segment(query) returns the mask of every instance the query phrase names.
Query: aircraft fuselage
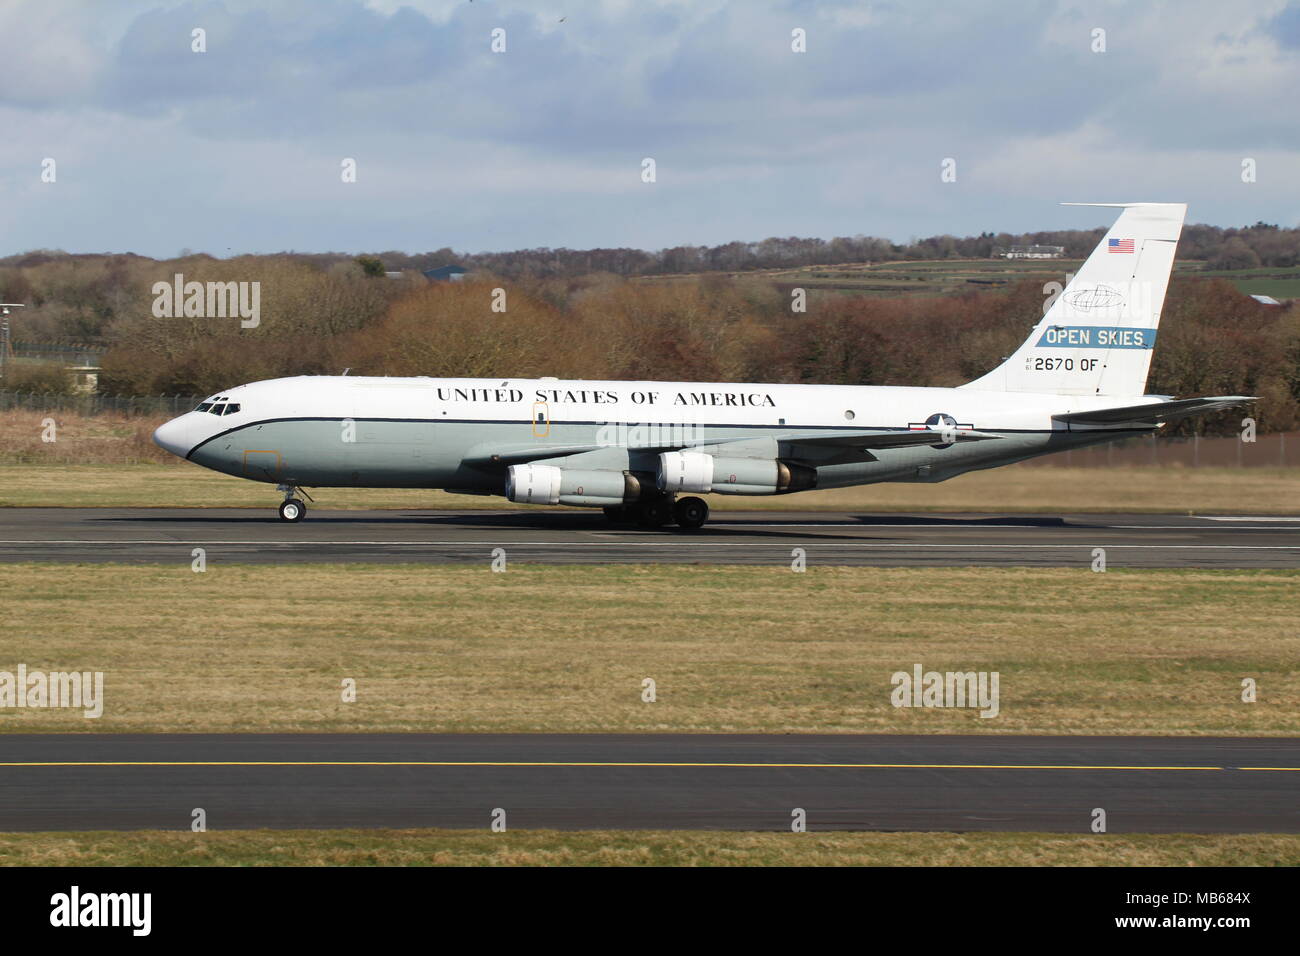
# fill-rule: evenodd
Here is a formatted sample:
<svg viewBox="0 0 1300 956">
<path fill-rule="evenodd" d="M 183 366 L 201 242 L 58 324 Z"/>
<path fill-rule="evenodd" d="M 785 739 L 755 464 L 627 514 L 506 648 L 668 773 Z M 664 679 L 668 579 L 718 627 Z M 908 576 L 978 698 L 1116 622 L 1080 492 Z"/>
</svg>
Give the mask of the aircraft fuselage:
<svg viewBox="0 0 1300 956">
<path fill-rule="evenodd" d="M 235 413 L 190 412 L 158 429 L 160 445 L 206 468 L 253 480 L 311 487 L 385 487 L 442 488 L 501 495 L 511 453 L 518 460 L 550 460 L 552 454 L 583 467 L 654 474 L 660 450 L 735 442 L 779 444 L 793 437 L 821 438 L 944 427 L 998 435 L 997 441 L 943 443 L 872 451 L 871 460 L 817 465 L 816 487 L 826 488 L 885 481 L 940 481 L 961 473 L 1134 434 L 1134 428 L 1073 427 L 1053 420 L 1053 414 L 1106 407 L 1113 399 L 936 388 L 751 384 L 305 376 L 254 383 L 223 391 L 212 405 L 239 406 Z"/>
</svg>

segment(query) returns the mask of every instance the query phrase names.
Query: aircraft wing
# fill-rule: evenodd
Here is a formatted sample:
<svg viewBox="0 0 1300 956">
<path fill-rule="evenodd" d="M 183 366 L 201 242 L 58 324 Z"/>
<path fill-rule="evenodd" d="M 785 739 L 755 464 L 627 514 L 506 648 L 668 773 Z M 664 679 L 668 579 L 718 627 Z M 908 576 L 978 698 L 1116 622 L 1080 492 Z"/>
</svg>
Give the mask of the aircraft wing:
<svg viewBox="0 0 1300 956">
<path fill-rule="evenodd" d="M 877 432 L 851 434 L 835 434 L 824 436 L 777 437 L 777 441 L 792 445 L 844 447 L 872 450 L 881 450 L 906 447 L 999 439 L 1000 435 L 967 429 L 947 431 L 931 429 L 905 431 Z"/>
<path fill-rule="evenodd" d="M 1112 425 L 1127 423 L 1142 424 L 1152 424 L 1175 420 L 1198 414 L 1221 410 L 1254 401 L 1255 397 L 1243 396 L 1212 396 L 1155 403 L 1058 414 L 1052 416 L 1055 420 L 1069 424 Z"/>
<path fill-rule="evenodd" d="M 536 442 L 525 445 L 499 446 L 484 444 L 471 449 L 462 462 L 472 467 L 504 466 L 551 458 L 566 457 L 595 451 L 603 447 L 595 444 L 575 445 L 548 445 L 541 442 Z"/>
<path fill-rule="evenodd" d="M 815 465 L 838 464 L 876 460 L 870 452 L 911 447 L 942 445 L 1000 439 L 1000 435 L 968 429 L 947 431 L 930 429 L 905 431 L 873 432 L 816 436 L 783 436 L 776 439 L 781 447 L 781 457 L 803 461 Z"/>
<path fill-rule="evenodd" d="M 780 435 L 749 439 L 725 438 L 695 442 L 635 446 L 632 450 L 644 452 L 672 451 L 691 449 L 739 457 L 781 457 L 821 464 L 875 460 L 870 451 L 999 439 L 999 435 L 971 430 L 946 431 L 930 429 L 818 434 L 816 435 Z M 496 467 L 582 455 L 608 449 L 605 445 L 549 445 L 538 442 L 524 445 L 496 446 L 485 444 L 472 449 L 462 462 L 472 467 Z"/>
</svg>

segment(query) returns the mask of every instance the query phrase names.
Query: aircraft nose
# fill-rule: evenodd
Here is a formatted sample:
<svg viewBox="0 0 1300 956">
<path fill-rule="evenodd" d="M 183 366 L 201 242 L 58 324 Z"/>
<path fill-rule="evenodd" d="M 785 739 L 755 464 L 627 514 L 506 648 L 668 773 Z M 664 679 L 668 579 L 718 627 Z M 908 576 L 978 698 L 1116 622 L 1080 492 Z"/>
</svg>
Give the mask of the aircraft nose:
<svg viewBox="0 0 1300 956">
<path fill-rule="evenodd" d="M 192 446 L 189 435 L 190 431 L 188 419 L 189 415 L 185 415 L 164 423 L 155 430 L 152 437 L 155 444 L 167 451 L 182 458 L 186 457 Z"/>
</svg>

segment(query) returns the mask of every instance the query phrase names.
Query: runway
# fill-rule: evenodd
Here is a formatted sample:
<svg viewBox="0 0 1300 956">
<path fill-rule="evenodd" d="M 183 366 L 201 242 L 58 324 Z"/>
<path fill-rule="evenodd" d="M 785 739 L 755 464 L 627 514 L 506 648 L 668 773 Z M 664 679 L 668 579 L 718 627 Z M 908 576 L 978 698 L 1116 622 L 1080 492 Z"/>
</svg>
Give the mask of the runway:
<svg viewBox="0 0 1300 956">
<path fill-rule="evenodd" d="M 712 735 L 108 735 L 10 735 L 0 740 L 0 830 L 14 831 L 162 828 L 187 830 L 195 807 L 205 810 L 208 828 L 489 828 L 494 810 L 503 810 L 508 828 L 789 830 L 794 809 L 805 810 L 808 830 L 897 830 L 1089 832 L 1096 807 L 1105 810 L 1107 832 L 1300 832 L 1300 740 L 1218 738 Z"/>
<path fill-rule="evenodd" d="M 875 514 L 810 512 L 716 512 L 706 528 L 692 532 L 607 525 L 601 514 L 584 511 L 312 511 L 296 525 L 280 521 L 271 509 L 168 509 L 0 508 L 0 561 L 135 562 L 189 561 L 192 548 L 204 547 L 208 560 L 260 563 L 309 562 L 488 562 L 499 547 L 511 562 L 559 564 L 624 562 L 789 565 L 799 548 L 809 565 L 1092 567 L 1098 547 L 1105 550 L 1106 567 L 1219 568 L 1300 568 L 1300 517 L 1265 516 L 922 514 Z"/>
</svg>

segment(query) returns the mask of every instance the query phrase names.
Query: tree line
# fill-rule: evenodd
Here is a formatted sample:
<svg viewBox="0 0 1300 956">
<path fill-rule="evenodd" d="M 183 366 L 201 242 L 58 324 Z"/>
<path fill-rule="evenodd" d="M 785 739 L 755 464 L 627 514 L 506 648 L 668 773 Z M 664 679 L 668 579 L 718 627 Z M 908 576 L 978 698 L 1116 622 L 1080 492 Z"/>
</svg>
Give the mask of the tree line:
<svg viewBox="0 0 1300 956">
<path fill-rule="evenodd" d="M 993 257 L 996 251 L 1015 245 L 1051 245 L 1064 247 L 1063 258 L 1086 258 L 1105 233 L 1105 229 L 1044 231 L 1018 234 L 988 232 L 966 237 L 942 235 L 900 243 L 869 236 L 821 238 L 774 237 L 755 242 L 735 241 L 714 246 L 678 246 L 651 252 L 628 248 L 579 250 L 543 248 L 458 256 L 459 264 L 508 277 L 574 277 L 597 271 L 625 276 L 728 272 L 799 268 L 808 266 L 874 263 L 899 260 L 920 261 Z M 1284 229 L 1272 224 L 1259 223 L 1242 229 L 1193 224 L 1184 229 L 1179 247 L 1179 258 L 1204 261 L 1206 269 L 1290 268 L 1300 264 L 1300 229 Z M 389 252 L 380 256 L 390 268 L 427 268 L 424 258 Z"/>
<path fill-rule="evenodd" d="M 334 262 L 291 256 L 259 256 L 219 260 L 204 256 L 161 262 L 134 256 L 55 257 L 34 265 L 0 267 L 0 301 L 28 301 L 30 308 L 12 315 L 15 340 L 95 342 L 105 349 L 99 389 L 112 394 L 206 394 L 237 383 L 297 374 L 339 374 L 518 377 L 552 375 L 567 378 L 952 386 L 977 378 L 1014 350 L 1041 316 L 1045 297 L 1040 280 L 947 296 L 876 297 L 810 290 L 805 313 L 793 311 L 789 291 L 764 277 L 715 273 L 651 282 L 604 272 L 572 278 L 479 275 L 464 282 L 428 282 L 414 275 L 396 280 L 370 274 L 353 259 Z M 1248 394 L 1261 396 L 1257 416 L 1262 431 L 1300 428 L 1300 306 L 1263 307 L 1222 279 L 1176 277 L 1170 287 L 1147 391 L 1175 395 Z M 179 272 L 192 281 L 260 281 L 262 318 L 257 328 L 242 328 L 237 318 L 155 318 L 151 287 Z M 1226 433 L 1239 427 L 1240 412 L 1178 425 Z M 56 370 L 28 369 L 41 389 L 68 387 Z"/>
<path fill-rule="evenodd" d="M 275 256 L 241 257 L 226 262 L 279 258 L 322 270 L 359 264 L 373 275 L 382 271 L 421 272 L 453 264 L 505 278 L 577 278 L 598 272 L 627 277 L 784 269 L 812 266 L 993 257 L 998 250 L 1014 245 L 1051 245 L 1064 247 L 1063 258 L 1085 258 L 1104 234 L 1104 229 L 1043 231 L 1017 234 L 984 232 L 977 236 L 940 235 L 901 243 L 864 235 L 830 238 L 772 237 L 757 241 L 735 241 L 712 246 L 683 245 L 652 251 L 630 248 L 536 248 L 499 252 L 465 253 L 447 247 L 415 254 L 394 250 L 355 256 L 341 253 L 280 253 Z M 1250 227 L 1222 227 L 1199 224 L 1185 226 L 1178 249 L 1179 259 L 1202 261 L 1208 270 L 1287 269 L 1300 265 L 1300 229 L 1259 222 Z M 10 297 L 3 301 L 22 301 L 30 288 L 23 276 L 28 269 L 50 265 L 106 261 L 114 265 L 98 281 L 108 284 L 134 261 L 154 262 L 132 254 L 112 256 L 73 255 L 57 250 L 38 250 L 0 259 L 0 290 Z M 218 261 L 203 253 L 183 256 L 171 262 Z"/>
</svg>

